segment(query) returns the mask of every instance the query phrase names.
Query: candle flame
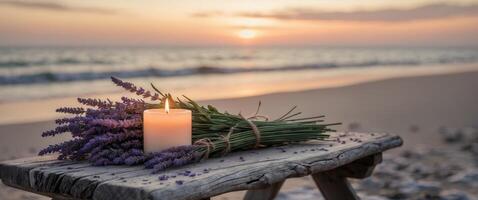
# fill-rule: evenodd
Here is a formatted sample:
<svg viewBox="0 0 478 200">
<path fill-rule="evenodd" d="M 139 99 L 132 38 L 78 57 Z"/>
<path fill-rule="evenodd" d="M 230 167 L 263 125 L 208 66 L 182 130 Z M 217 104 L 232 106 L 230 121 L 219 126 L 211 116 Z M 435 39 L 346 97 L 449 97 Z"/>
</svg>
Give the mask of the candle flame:
<svg viewBox="0 0 478 200">
<path fill-rule="evenodd" d="M 168 99 L 165 99 L 165 109 L 166 113 L 169 113 L 169 109 L 170 111 L 169 107 L 169 103 Z"/>
</svg>

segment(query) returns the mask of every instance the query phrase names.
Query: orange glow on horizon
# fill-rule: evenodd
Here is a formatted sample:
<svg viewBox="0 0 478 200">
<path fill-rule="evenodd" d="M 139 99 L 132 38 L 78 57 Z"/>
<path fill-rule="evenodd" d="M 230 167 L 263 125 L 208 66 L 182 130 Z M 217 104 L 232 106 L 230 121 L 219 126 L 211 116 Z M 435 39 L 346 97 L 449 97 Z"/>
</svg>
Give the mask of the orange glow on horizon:
<svg viewBox="0 0 478 200">
<path fill-rule="evenodd" d="M 279 5 L 274 1 L 254 2 L 250 4 L 242 2 L 230 3 L 202 3 L 187 5 L 178 3 L 171 5 L 178 9 L 164 9 L 158 12 L 161 2 L 148 3 L 126 2 L 115 4 L 87 0 L 85 3 L 62 1 L 56 3 L 70 9 L 54 9 L 47 7 L 21 6 L 14 4 L 0 4 L 0 44 L 5 45 L 96 45 L 203 45 L 329 45 L 410 45 L 414 46 L 425 45 L 476 45 L 478 15 L 460 15 L 397 21 L 383 19 L 369 20 L 349 20 L 339 17 L 335 20 L 307 18 L 308 10 L 304 9 L 302 14 L 294 9 L 288 9 L 293 14 L 297 11 L 297 16 L 289 14 L 285 8 L 309 8 L 329 13 L 346 11 L 353 12 L 358 9 L 347 3 L 299 3 L 295 1 L 285 2 Z M 420 3 L 397 3 L 393 5 L 367 0 L 369 3 L 362 3 L 365 10 L 420 7 Z M 205 13 L 205 15 L 195 15 L 195 13 Z"/>
<path fill-rule="evenodd" d="M 241 30 L 237 33 L 239 38 L 243 39 L 248 40 L 256 38 L 258 33 L 257 32 L 257 31 L 250 29 L 243 29 Z"/>
</svg>

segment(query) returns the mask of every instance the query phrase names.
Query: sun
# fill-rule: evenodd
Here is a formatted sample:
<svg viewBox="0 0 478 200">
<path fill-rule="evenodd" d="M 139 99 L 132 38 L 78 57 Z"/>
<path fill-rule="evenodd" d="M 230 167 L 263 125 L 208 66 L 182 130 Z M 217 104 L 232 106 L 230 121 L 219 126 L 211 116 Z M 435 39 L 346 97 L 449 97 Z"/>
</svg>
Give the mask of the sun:
<svg viewBox="0 0 478 200">
<path fill-rule="evenodd" d="M 250 29 L 243 29 L 241 30 L 237 33 L 239 38 L 249 40 L 249 39 L 253 39 L 257 37 L 257 31 Z"/>
</svg>

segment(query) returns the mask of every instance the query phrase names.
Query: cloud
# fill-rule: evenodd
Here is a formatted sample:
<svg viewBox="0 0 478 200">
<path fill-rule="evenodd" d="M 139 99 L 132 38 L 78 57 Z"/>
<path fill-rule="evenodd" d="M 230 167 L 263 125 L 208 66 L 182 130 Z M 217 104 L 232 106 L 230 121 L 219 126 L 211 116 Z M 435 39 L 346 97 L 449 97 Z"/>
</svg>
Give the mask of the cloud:
<svg viewBox="0 0 478 200">
<path fill-rule="evenodd" d="M 199 12 L 191 14 L 192 17 L 196 17 L 203 18 L 219 16 L 225 16 L 225 13 L 221 11 L 208 11 L 204 12 Z"/>
<path fill-rule="evenodd" d="M 234 14 L 230 16 L 256 18 L 267 18 L 281 20 L 324 20 L 347 21 L 383 21 L 394 22 L 420 20 L 434 19 L 458 16 L 478 16 L 478 5 L 460 5 L 438 4 L 431 4 L 409 9 L 402 9 L 390 8 L 378 10 L 361 10 L 346 12 L 325 11 L 311 8 L 291 8 L 268 12 L 246 12 Z M 212 17 L 227 16 L 223 13 L 214 11 L 198 13 L 192 16 L 201 17 Z"/>
<path fill-rule="evenodd" d="M 0 1 L 0 5 L 4 5 L 8 6 L 21 8 L 38 9 L 42 10 L 59 11 L 81 12 L 85 13 L 104 14 L 114 14 L 117 12 L 116 11 L 108 9 L 91 7 L 77 7 L 59 3 L 55 2 L 39 1 L 10 1 L 6 0 L 8 1 Z"/>
</svg>

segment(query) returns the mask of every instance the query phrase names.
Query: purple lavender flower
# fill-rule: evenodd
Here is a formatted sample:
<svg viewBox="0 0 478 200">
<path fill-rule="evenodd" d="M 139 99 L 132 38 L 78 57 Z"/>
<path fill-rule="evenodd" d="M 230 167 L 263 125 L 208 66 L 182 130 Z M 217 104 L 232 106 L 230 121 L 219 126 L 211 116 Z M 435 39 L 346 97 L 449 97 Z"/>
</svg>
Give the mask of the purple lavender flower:
<svg viewBox="0 0 478 200">
<path fill-rule="evenodd" d="M 115 77 L 111 77 L 112 82 L 114 83 L 118 86 L 122 87 L 127 90 L 131 92 L 136 92 L 137 89 L 135 85 L 129 82 L 125 82 Z"/>
<path fill-rule="evenodd" d="M 142 141 L 138 140 L 128 140 L 128 141 L 121 143 L 120 146 L 125 149 L 139 149 L 143 148 L 143 144 Z"/>
<path fill-rule="evenodd" d="M 112 153 L 111 149 L 110 149 L 104 148 L 106 149 L 101 149 L 101 151 L 100 151 L 95 154 L 90 155 L 89 159 L 90 161 L 95 162 L 97 160 L 107 156 Z"/>
<path fill-rule="evenodd" d="M 163 161 L 164 161 L 164 159 L 160 157 L 147 157 L 147 161 L 144 164 L 145 168 L 151 169 L 152 168 L 157 164 Z"/>
<path fill-rule="evenodd" d="M 193 158 L 192 154 L 190 154 L 180 157 L 178 157 L 173 160 L 173 166 L 176 167 L 183 166 L 187 164 L 189 164 L 195 162 L 195 160 Z"/>
<path fill-rule="evenodd" d="M 57 109 L 56 108 L 56 112 L 62 113 L 75 114 L 82 114 L 86 111 L 83 108 L 79 107 L 62 107 Z"/>
<path fill-rule="evenodd" d="M 93 165 L 112 165 L 116 163 L 124 163 L 123 161 L 116 159 L 119 157 L 124 153 L 124 151 L 120 149 L 114 149 L 108 148 L 110 149 L 105 149 L 101 151 L 97 154 L 90 156 L 89 160 L 91 161 Z"/>
<path fill-rule="evenodd" d="M 127 165 L 131 165 L 129 166 L 134 165 L 144 163 L 144 162 L 146 159 L 146 157 L 141 155 L 142 156 L 138 156 L 131 155 L 123 161 Z"/>
<path fill-rule="evenodd" d="M 152 93 L 148 91 L 147 92 L 144 88 L 138 87 L 133 84 L 132 83 L 123 81 L 115 77 L 111 77 L 112 82 L 116 84 L 116 85 L 125 89 L 140 96 L 143 96 L 143 98 L 149 98 L 154 101 L 159 100 L 161 99 L 157 93 L 153 93 L 153 95 L 151 95 Z"/>
<path fill-rule="evenodd" d="M 170 167 L 175 167 L 198 161 L 202 157 L 202 153 L 196 152 L 197 147 L 192 145 L 188 146 L 175 147 L 159 152 L 151 154 L 146 154 L 143 152 L 142 113 L 148 106 L 145 100 L 122 97 L 120 102 L 113 102 L 109 100 L 105 100 L 86 98 L 78 98 L 78 102 L 91 108 L 71 107 L 66 107 L 57 109 L 58 112 L 76 114 L 76 116 L 58 119 L 54 121 L 59 125 L 53 130 L 43 132 L 42 136 L 53 136 L 67 132 L 70 132 L 74 139 L 55 145 L 51 145 L 38 153 L 42 155 L 56 152 L 60 153 L 58 159 L 88 159 L 94 165 L 134 165 L 144 163 L 145 167 L 150 168 L 154 168 L 155 172 L 161 171 Z M 112 77 L 112 81 L 116 84 L 143 97 L 153 100 L 158 100 L 165 95 L 151 92 L 127 82 Z"/>
<path fill-rule="evenodd" d="M 160 152 L 149 155 L 149 159 L 145 163 L 145 168 L 154 168 L 153 173 L 157 173 L 171 167 L 179 167 L 191 163 L 197 162 L 201 159 L 202 155 L 196 152 L 196 146 L 192 145 L 188 145 L 184 146 L 173 147 Z"/>
<path fill-rule="evenodd" d="M 121 148 L 125 149 L 129 149 L 133 148 L 142 149 L 143 147 L 142 143 L 140 139 L 142 139 L 142 134 L 140 130 L 126 130 L 124 131 L 113 134 L 114 133 L 108 133 L 96 136 L 91 138 L 79 151 L 82 153 L 87 153 L 93 150 L 94 148 L 101 147 L 116 143 L 116 144 L 120 144 Z"/>
<path fill-rule="evenodd" d="M 137 127 L 142 125 L 142 121 L 140 119 L 136 118 L 132 119 L 119 120 L 111 119 L 94 119 L 90 121 L 89 120 L 89 125 L 93 126 L 98 125 L 100 125 L 106 127 L 110 129 L 125 128 Z"/>
<path fill-rule="evenodd" d="M 95 166 L 102 166 L 109 165 L 113 164 L 113 162 L 106 158 L 100 158 L 96 160 L 95 160 L 93 164 Z"/>
<path fill-rule="evenodd" d="M 77 101 L 82 104 L 84 105 L 101 108 L 109 108 L 113 106 L 112 100 L 111 102 L 109 99 L 106 101 L 104 101 L 99 99 L 85 98 L 77 98 Z"/>
<path fill-rule="evenodd" d="M 38 155 L 45 155 L 51 153 L 57 152 L 63 148 L 64 147 L 64 143 L 59 143 L 61 144 L 56 144 L 50 145 L 47 147 L 41 150 Z"/>
<path fill-rule="evenodd" d="M 88 137 L 90 136 L 103 134 L 107 132 L 108 131 L 101 127 L 91 127 L 81 133 L 81 137 Z"/>
<path fill-rule="evenodd" d="M 133 104 L 137 104 L 143 106 L 144 106 L 144 102 L 145 104 L 144 100 L 140 99 L 136 99 L 124 97 L 121 97 L 122 102 L 125 104 L 129 105 Z"/>
<path fill-rule="evenodd" d="M 121 158 L 123 157 L 117 157 L 115 158 L 114 158 L 112 162 L 113 162 L 114 165 L 120 165 L 125 164 L 124 161 L 125 160 Z"/>
<path fill-rule="evenodd" d="M 84 145 L 84 139 L 80 138 L 76 138 L 59 144 L 51 145 L 46 148 L 41 150 L 38 155 L 43 155 L 56 152 L 60 152 L 59 159 L 63 159 L 68 158 L 69 155 L 73 160 L 82 156 L 77 154 L 77 150 L 83 145 Z"/>
<path fill-rule="evenodd" d="M 46 131 L 42 133 L 42 137 L 53 136 L 64 133 L 64 132 L 68 132 L 69 130 L 69 126 L 67 125 L 62 125 L 64 126 L 59 126 L 52 130 Z"/>
<path fill-rule="evenodd" d="M 172 162 L 171 160 L 167 160 L 156 164 L 153 169 L 153 173 L 157 173 L 161 171 L 163 171 L 168 168 L 172 166 Z"/>
<path fill-rule="evenodd" d="M 105 145 L 109 144 L 110 137 L 103 135 L 101 136 L 95 137 L 89 140 L 79 151 L 79 152 L 83 153 L 87 153 L 91 151 L 93 149 L 101 145 Z"/>
<path fill-rule="evenodd" d="M 79 116 L 75 116 L 76 117 L 67 118 L 63 118 L 57 119 L 56 118 L 55 123 L 59 125 L 70 123 L 81 123 L 87 118 Z"/>
</svg>

